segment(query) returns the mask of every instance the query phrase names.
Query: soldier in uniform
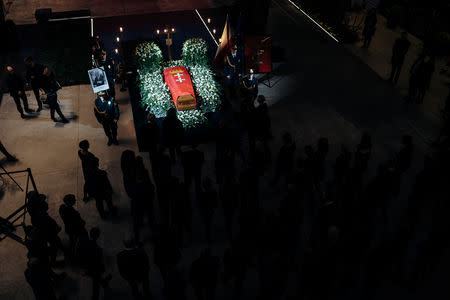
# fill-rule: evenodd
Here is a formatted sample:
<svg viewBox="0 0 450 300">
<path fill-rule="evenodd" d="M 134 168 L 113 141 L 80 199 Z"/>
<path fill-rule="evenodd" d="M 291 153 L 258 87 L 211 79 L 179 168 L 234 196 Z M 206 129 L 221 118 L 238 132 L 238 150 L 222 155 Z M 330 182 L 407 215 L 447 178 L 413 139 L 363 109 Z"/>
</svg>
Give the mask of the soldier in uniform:
<svg viewBox="0 0 450 300">
<path fill-rule="evenodd" d="M 26 71 L 26 77 L 27 85 L 30 84 L 36 99 L 38 105 L 38 109 L 37 112 L 38 112 L 42 110 L 42 103 L 40 99 L 40 95 L 39 90 L 42 86 L 42 78 L 45 68 L 45 66 L 38 64 L 33 61 L 32 57 L 27 57 L 26 59 L 25 57 Z"/>
<path fill-rule="evenodd" d="M 114 60 L 108 57 L 106 51 L 103 50 L 101 59 L 99 62 L 99 67 L 103 67 L 105 71 L 108 82 L 109 88 L 108 93 L 111 97 L 115 98 L 115 86 L 116 70 L 116 66 Z"/>
<path fill-rule="evenodd" d="M 20 114 L 22 118 L 25 118 L 24 110 L 28 113 L 34 112 L 28 108 L 28 104 L 27 95 L 26 97 L 24 86 L 25 86 L 23 78 L 19 75 L 15 73 L 13 66 L 7 66 L 8 76 L 6 80 L 7 86 L 9 90 L 10 94 L 13 98 L 16 105 L 17 109 Z M 23 110 L 21 104 L 19 100 L 22 100 L 24 108 Z"/>
<path fill-rule="evenodd" d="M 244 92 L 244 95 L 254 101 L 256 98 L 258 94 L 258 82 L 254 75 L 254 73 L 253 69 L 250 69 L 247 77 L 243 79 L 242 83 L 242 87 Z"/>
<path fill-rule="evenodd" d="M 237 54 L 237 47 L 238 46 L 234 45 L 230 53 L 226 56 L 225 61 L 224 72 L 227 79 L 227 83 L 229 88 L 233 88 L 231 89 L 234 90 L 239 86 L 239 83 L 241 75 L 241 60 L 239 56 Z"/>
<path fill-rule="evenodd" d="M 105 133 L 108 138 L 108 142 L 107 145 L 109 146 L 114 143 L 115 145 L 119 145 L 117 138 L 117 124 L 120 115 L 118 107 L 114 100 L 114 98 L 104 93 L 99 93 L 99 97 L 95 101 L 94 108 L 94 112 L 97 119 L 99 123 L 103 126 Z"/>
</svg>

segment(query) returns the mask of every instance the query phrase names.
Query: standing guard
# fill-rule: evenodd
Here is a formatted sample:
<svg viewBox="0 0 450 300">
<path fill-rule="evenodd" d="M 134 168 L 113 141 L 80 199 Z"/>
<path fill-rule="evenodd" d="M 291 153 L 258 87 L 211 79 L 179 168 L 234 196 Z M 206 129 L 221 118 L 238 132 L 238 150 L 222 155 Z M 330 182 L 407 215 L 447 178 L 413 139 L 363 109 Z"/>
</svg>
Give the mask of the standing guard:
<svg viewBox="0 0 450 300">
<path fill-rule="evenodd" d="M 231 51 L 232 52 L 228 54 L 225 59 L 224 72 L 227 79 L 228 87 L 233 89 L 234 91 L 239 85 L 239 83 L 241 75 L 241 60 L 239 56 L 237 54 L 237 47 L 238 46 L 234 45 Z"/>
<path fill-rule="evenodd" d="M 258 94 L 258 82 L 254 75 L 254 73 L 253 69 L 250 69 L 247 77 L 243 79 L 242 83 L 242 87 L 244 92 L 244 95 L 249 98 L 251 98 L 252 102 L 255 100 Z"/>
</svg>

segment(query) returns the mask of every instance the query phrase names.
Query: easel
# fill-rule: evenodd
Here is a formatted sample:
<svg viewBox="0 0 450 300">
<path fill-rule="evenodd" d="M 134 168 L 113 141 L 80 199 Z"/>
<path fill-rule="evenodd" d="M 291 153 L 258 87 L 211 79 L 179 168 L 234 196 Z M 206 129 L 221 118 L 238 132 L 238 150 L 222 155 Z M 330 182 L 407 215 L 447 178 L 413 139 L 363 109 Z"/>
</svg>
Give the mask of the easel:
<svg viewBox="0 0 450 300">
<path fill-rule="evenodd" d="M 21 237 L 14 233 L 17 227 L 21 227 L 25 228 L 25 218 L 27 211 L 27 193 L 28 195 L 30 180 L 33 190 L 37 192 L 37 188 L 30 167 L 24 170 L 9 172 L 0 164 L 0 168 L 4 171 L 0 173 L 0 177 L 6 175 L 18 186 L 21 191 L 25 192 L 24 206 L 23 205 L 17 209 L 7 217 L 5 218 L 0 217 L 0 234 L 3 234 L 5 236 L 0 237 L 0 242 L 8 237 L 23 245 L 25 244 L 25 239 Z M 20 173 L 27 173 L 27 178 L 25 190 L 23 189 L 11 175 L 12 174 L 18 174 Z M 20 224 L 14 225 L 21 217 L 22 221 Z"/>
</svg>

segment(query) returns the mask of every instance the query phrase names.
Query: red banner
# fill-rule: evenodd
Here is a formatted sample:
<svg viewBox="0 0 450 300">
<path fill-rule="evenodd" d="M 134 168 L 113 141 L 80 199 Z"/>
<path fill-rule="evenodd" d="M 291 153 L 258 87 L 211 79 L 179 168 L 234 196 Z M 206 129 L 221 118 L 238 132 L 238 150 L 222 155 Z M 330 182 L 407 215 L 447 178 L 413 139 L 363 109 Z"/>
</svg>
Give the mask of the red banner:
<svg viewBox="0 0 450 300">
<path fill-rule="evenodd" d="M 191 79 L 189 74 L 186 68 L 182 66 L 178 67 L 175 67 L 164 69 L 164 76 L 166 84 L 169 86 L 172 96 L 174 103 L 178 110 L 184 110 L 195 109 L 196 105 L 196 100 L 194 91 Z"/>
</svg>

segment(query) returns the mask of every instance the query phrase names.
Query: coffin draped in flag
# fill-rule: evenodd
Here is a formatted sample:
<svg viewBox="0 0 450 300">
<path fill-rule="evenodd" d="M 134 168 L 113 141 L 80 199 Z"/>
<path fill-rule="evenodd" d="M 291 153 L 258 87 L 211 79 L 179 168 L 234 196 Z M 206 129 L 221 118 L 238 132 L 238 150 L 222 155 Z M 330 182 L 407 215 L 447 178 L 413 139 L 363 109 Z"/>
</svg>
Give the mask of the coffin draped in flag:
<svg viewBox="0 0 450 300">
<path fill-rule="evenodd" d="M 174 67 L 165 69 L 163 72 L 166 84 L 169 86 L 175 106 L 179 111 L 195 109 L 196 107 L 196 99 L 191 79 L 189 73 L 185 67 L 179 66 L 181 67 Z"/>
</svg>

